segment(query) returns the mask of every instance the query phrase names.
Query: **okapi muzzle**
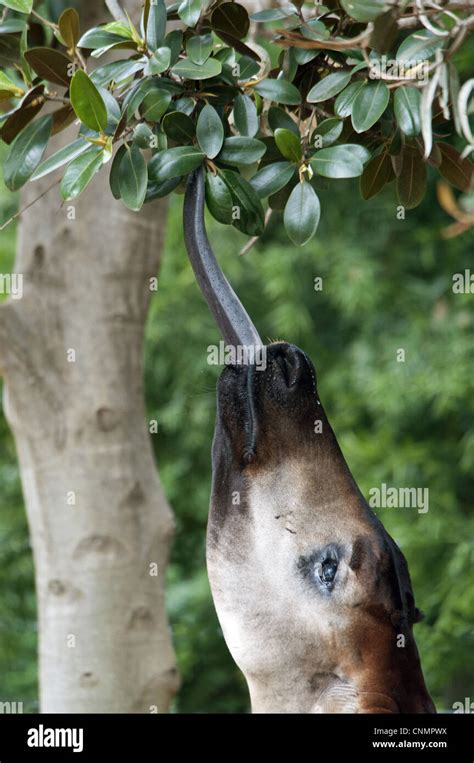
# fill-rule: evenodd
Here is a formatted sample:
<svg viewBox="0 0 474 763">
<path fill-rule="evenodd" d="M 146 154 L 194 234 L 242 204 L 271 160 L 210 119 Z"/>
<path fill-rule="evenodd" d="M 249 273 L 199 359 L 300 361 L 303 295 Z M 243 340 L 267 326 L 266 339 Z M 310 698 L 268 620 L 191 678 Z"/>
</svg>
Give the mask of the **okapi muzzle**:
<svg viewBox="0 0 474 763">
<path fill-rule="evenodd" d="M 293 344 L 278 342 L 264 347 L 266 364 L 244 363 L 226 366 L 218 382 L 217 413 L 212 455 L 213 483 L 208 529 L 207 562 L 214 602 L 229 651 L 247 679 L 253 712 L 378 713 L 435 713 L 435 708 L 426 688 L 412 629 L 420 614 L 416 606 L 405 557 L 366 503 L 347 466 L 318 395 L 315 369 L 306 354 Z M 204 176 L 200 169 L 189 178 L 184 207 L 185 242 L 200 287 L 227 343 L 261 349 L 263 345 L 253 324 L 220 269 L 209 244 L 204 227 Z"/>
</svg>

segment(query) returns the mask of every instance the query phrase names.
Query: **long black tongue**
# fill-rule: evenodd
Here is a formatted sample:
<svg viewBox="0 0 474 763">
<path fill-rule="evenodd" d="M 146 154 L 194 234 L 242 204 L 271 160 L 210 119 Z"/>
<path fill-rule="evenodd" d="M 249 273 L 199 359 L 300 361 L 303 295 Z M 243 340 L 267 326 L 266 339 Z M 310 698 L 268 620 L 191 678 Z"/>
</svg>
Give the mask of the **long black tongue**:
<svg viewBox="0 0 474 763">
<path fill-rule="evenodd" d="M 196 278 L 212 314 L 218 325 L 227 344 L 236 347 L 262 347 L 262 342 L 258 333 L 245 309 L 221 270 L 209 243 L 206 232 L 204 218 L 205 189 L 203 168 L 199 168 L 190 174 L 185 192 L 183 213 L 184 229 L 184 236 L 187 250 Z"/>
</svg>

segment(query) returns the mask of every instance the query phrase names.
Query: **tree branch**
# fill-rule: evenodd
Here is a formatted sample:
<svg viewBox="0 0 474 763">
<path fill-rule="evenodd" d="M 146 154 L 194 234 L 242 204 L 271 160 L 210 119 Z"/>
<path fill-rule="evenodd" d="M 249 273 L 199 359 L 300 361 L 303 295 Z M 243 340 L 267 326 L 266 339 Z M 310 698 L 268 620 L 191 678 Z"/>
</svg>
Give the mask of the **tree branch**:
<svg viewBox="0 0 474 763">
<path fill-rule="evenodd" d="M 31 201 L 21 208 L 15 213 L 6 221 L 0 226 L 0 231 L 2 231 L 18 218 L 19 218 L 21 214 L 42 198 L 53 188 L 58 185 L 61 179 L 58 179 L 51 185 L 47 187 L 47 188 Z"/>
</svg>

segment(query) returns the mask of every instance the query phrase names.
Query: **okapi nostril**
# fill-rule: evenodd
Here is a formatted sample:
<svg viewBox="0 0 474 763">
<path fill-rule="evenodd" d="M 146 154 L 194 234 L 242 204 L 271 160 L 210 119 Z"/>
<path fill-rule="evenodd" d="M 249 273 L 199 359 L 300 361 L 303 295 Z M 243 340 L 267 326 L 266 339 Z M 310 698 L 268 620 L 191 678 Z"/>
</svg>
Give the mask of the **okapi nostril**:
<svg viewBox="0 0 474 763">
<path fill-rule="evenodd" d="M 286 355 L 284 360 L 286 365 L 287 370 L 286 374 L 287 378 L 287 382 L 289 387 L 294 386 L 299 379 L 301 375 L 301 364 L 297 355 L 295 354 L 290 356 Z"/>
<path fill-rule="evenodd" d="M 304 365 L 304 357 L 297 351 L 289 347 L 283 354 L 276 356 L 275 360 L 282 372 L 286 384 L 288 388 L 293 387 L 301 378 Z"/>
</svg>

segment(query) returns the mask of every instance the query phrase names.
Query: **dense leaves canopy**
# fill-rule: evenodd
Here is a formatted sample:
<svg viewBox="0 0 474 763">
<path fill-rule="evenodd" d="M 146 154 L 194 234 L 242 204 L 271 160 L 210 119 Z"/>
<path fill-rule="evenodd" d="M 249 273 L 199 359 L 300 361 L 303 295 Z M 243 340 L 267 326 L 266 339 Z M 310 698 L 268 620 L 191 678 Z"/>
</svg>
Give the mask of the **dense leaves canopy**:
<svg viewBox="0 0 474 763">
<path fill-rule="evenodd" d="M 64 10 L 58 20 L 41 24 L 30 0 L 0 0 L 6 11 L 0 24 L 0 98 L 6 108 L 0 116 L 0 138 L 10 146 L 5 159 L 5 182 L 11 190 L 65 166 L 60 195 L 66 201 L 77 197 L 109 161 L 111 193 L 136 212 L 142 204 L 183 189 L 188 173 L 203 164 L 207 172 L 206 201 L 211 214 L 221 223 L 232 224 L 247 235 L 260 236 L 268 219 L 263 208 L 282 210 L 286 231 L 294 244 L 304 244 L 314 236 L 320 219 L 320 191 L 335 180 L 359 177 L 361 196 L 367 200 L 393 181 L 399 206 L 410 210 L 425 197 L 427 164 L 464 194 L 471 189 L 474 137 L 469 118 L 474 80 L 466 79 L 459 64 L 473 24 L 467 3 L 393 2 L 386 0 L 330 0 L 323 4 L 294 2 L 250 15 L 240 3 L 217 0 L 202 3 L 187 0 L 166 6 L 163 0 L 145 0 L 140 24 L 118 20 L 85 31 L 74 8 Z M 42 161 L 50 138 L 78 118 L 79 132 L 70 145 Z M 40 113 L 49 100 L 58 105 L 49 118 Z M 462 154 L 445 139 L 457 133 Z M 112 53 L 114 60 L 93 67 L 105 53 Z"/>
</svg>

